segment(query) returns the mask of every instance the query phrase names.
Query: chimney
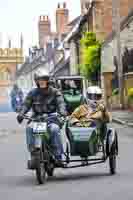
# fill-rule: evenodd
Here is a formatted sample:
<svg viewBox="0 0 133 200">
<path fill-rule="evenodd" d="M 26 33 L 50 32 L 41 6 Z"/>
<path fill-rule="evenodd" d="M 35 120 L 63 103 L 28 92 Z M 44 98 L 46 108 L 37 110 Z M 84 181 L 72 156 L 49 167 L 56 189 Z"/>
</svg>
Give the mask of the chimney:
<svg viewBox="0 0 133 200">
<path fill-rule="evenodd" d="M 67 33 L 68 29 L 67 25 L 69 21 L 69 10 L 67 9 L 66 2 L 65 2 L 61 5 L 59 2 L 58 4 L 56 12 L 56 28 L 58 35 L 60 35 L 66 33 Z"/>
<path fill-rule="evenodd" d="M 23 40 L 23 36 L 21 32 L 20 41 L 20 48 L 23 49 L 23 45 L 24 41 Z"/>
<path fill-rule="evenodd" d="M 44 16 L 40 16 L 38 24 L 39 38 L 39 42 L 40 48 L 44 48 L 44 45 L 45 47 L 47 41 L 46 41 L 48 36 L 51 36 L 51 22 L 48 16 L 46 15 L 42 15 Z"/>
<path fill-rule="evenodd" d="M 66 2 L 63 3 L 63 8 L 66 9 Z"/>
<path fill-rule="evenodd" d="M 60 4 L 59 2 L 57 8 L 59 9 L 60 8 Z"/>
</svg>

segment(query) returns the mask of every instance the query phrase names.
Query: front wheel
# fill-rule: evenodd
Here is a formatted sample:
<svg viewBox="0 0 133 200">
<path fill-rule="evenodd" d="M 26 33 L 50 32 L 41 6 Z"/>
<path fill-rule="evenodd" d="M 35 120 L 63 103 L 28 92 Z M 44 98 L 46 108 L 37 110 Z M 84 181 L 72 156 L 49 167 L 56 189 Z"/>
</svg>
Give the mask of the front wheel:
<svg viewBox="0 0 133 200">
<path fill-rule="evenodd" d="M 54 164 L 52 163 L 50 163 L 47 169 L 47 173 L 49 177 L 52 177 L 54 174 Z"/>
<path fill-rule="evenodd" d="M 36 169 L 36 174 L 37 180 L 39 184 L 44 184 L 44 183 L 46 179 L 46 173 L 44 163 L 39 163 Z"/>
</svg>

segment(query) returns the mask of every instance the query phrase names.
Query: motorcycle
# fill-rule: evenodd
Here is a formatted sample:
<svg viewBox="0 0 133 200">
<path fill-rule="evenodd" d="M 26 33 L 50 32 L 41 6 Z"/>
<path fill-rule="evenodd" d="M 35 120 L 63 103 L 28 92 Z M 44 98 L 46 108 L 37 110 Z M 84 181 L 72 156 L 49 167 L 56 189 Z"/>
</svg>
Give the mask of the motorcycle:
<svg viewBox="0 0 133 200">
<path fill-rule="evenodd" d="M 35 146 L 37 149 L 39 144 L 39 157 L 37 153 L 37 157 L 34 169 L 33 169 L 29 160 L 28 162 L 28 169 L 35 170 L 36 172 L 36 177 L 39 184 L 43 184 L 44 183 L 46 178 L 46 174 L 49 176 L 53 176 L 54 169 L 57 161 L 54 155 L 53 149 L 51 145 L 50 138 L 48 130 L 48 126 L 49 122 L 55 122 L 55 119 L 60 125 L 61 121 L 61 118 L 59 119 L 60 116 L 56 113 L 53 113 L 48 115 L 46 114 L 39 116 L 35 117 L 31 117 L 24 115 L 24 119 L 27 119 L 29 124 L 29 127 L 32 128 L 33 133 L 36 141 L 38 141 L 37 143 L 37 147 Z"/>
<path fill-rule="evenodd" d="M 65 158 L 61 161 L 63 165 L 58 167 L 66 169 L 70 168 L 83 167 L 103 163 L 109 159 L 109 163 L 110 173 L 112 175 L 116 173 L 116 158 L 118 154 L 118 139 L 117 132 L 112 128 L 108 128 L 106 123 L 98 122 L 100 123 L 92 123 L 92 126 L 88 127 L 71 127 L 69 123 L 69 119 L 65 121 L 65 133 L 67 136 L 69 142 L 66 143 L 66 149 L 64 153 Z M 46 179 L 46 174 L 53 177 L 54 169 L 57 168 L 56 164 L 56 160 L 53 149 L 51 145 L 50 140 L 48 129 L 48 124 L 52 119 L 55 123 L 55 119 L 60 119 L 59 115 L 55 113 L 52 114 L 40 116 L 36 118 L 25 116 L 23 118 L 30 120 L 30 126 L 36 139 L 40 141 L 40 146 L 39 157 L 36 162 L 36 166 L 34 169 L 36 172 L 36 177 L 39 184 L 43 184 Z M 29 162 L 29 170 L 31 168 Z M 78 159 L 74 159 L 77 157 L 78 155 Z M 73 165 L 70 163 L 76 163 Z"/>
</svg>

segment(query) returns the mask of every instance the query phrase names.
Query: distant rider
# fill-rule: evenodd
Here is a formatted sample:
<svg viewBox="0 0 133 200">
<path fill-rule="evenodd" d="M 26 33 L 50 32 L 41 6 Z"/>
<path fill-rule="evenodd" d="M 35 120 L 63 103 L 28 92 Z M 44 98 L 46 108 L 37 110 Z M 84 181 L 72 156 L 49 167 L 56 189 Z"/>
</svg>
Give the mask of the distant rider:
<svg viewBox="0 0 133 200">
<path fill-rule="evenodd" d="M 23 93 L 21 89 L 19 88 L 17 84 L 14 84 L 13 88 L 10 95 L 11 97 L 11 105 L 14 112 L 18 111 L 17 110 L 17 106 L 21 107 L 21 106 L 23 102 Z M 17 105 L 17 98 L 19 98 L 19 104 L 21 105 Z"/>
</svg>

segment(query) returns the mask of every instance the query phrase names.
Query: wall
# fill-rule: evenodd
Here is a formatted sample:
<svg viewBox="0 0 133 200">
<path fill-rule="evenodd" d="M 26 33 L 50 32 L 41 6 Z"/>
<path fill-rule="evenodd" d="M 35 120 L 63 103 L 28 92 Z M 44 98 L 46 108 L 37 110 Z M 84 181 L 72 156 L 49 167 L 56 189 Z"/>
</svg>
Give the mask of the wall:
<svg viewBox="0 0 133 200">
<path fill-rule="evenodd" d="M 102 66 L 101 71 L 102 79 L 105 83 L 106 76 L 106 73 L 111 72 L 115 72 L 116 66 L 115 68 L 114 61 L 114 56 L 118 55 L 117 54 L 116 47 L 116 37 L 114 37 L 104 42 L 102 49 L 102 53 L 101 58 Z M 133 16 L 129 18 L 127 22 L 128 22 L 125 26 L 123 30 L 122 30 L 120 35 L 121 39 L 121 54 L 123 55 L 125 50 L 125 46 L 129 50 L 133 49 Z M 133 79 L 129 76 L 131 75 L 126 75 L 125 78 L 126 78 L 125 87 L 125 93 L 127 93 L 127 87 L 132 86 L 133 84 Z M 112 86 L 112 82 L 110 80 L 110 85 L 105 89 L 109 91 Z M 106 95 L 106 91 L 105 92 L 105 97 Z M 102 85 L 104 85 L 103 83 Z"/>
<path fill-rule="evenodd" d="M 112 30 L 113 28 L 112 17 L 114 14 L 114 12 L 112 12 L 112 2 L 113 0 L 93 0 L 93 8 L 92 13 L 93 31 L 97 34 L 97 38 L 103 40 L 105 39 Z M 128 13 L 133 6 L 133 1 L 131 0 L 120 0 L 120 11 L 121 19 L 126 16 L 128 15 Z M 81 0 L 81 12 L 84 13 L 86 12 L 85 5 L 86 3 L 88 7 L 90 0 Z M 116 5 L 116 0 L 114 0 L 114 5 L 115 3 Z M 90 24 L 90 21 L 89 22 Z M 115 21 L 114 22 L 115 24 Z"/>
<path fill-rule="evenodd" d="M 129 73 L 126 73 L 125 76 L 125 87 L 127 91 L 129 88 L 133 88 L 133 72 Z"/>
</svg>

